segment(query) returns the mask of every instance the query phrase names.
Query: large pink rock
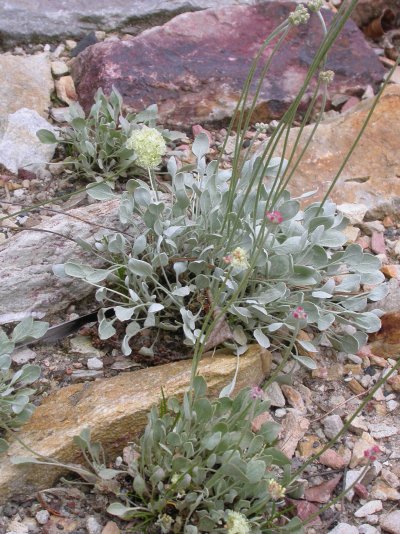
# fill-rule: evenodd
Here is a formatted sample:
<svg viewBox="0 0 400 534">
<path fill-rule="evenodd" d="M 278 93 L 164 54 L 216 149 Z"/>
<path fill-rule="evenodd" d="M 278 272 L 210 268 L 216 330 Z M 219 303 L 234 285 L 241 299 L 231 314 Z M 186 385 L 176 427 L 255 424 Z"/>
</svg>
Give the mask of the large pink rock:
<svg viewBox="0 0 400 534">
<path fill-rule="evenodd" d="M 161 120 L 165 125 L 188 129 L 192 124 L 201 123 L 223 124 L 230 117 L 238 99 L 252 60 L 262 42 L 296 5 L 291 2 L 278 2 L 272 1 L 253 6 L 233 6 L 179 15 L 164 25 L 150 29 L 131 39 L 101 43 L 91 46 L 78 56 L 71 69 L 80 101 L 86 110 L 91 106 L 96 91 L 100 86 L 108 94 L 114 85 L 122 94 L 126 106 L 135 112 L 151 104 L 158 103 Z M 281 117 L 296 96 L 322 38 L 322 31 L 317 16 L 313 14 L 309 24 L 292 29 L 286 42 L 273 61 L 269 74 L 263 83 L 254 121 L 264 121 Z M 331 52 L 328 66 L 337 73 L 330 92 L 361 96 L 368 84 L 377 87 L 385 71 L 354 23 L 349 21 Z M 332 13 L 324 9 L 324 19 L 332 20 Z M 266 59 L 270 50 L 265 53 Z"/>
</svg>

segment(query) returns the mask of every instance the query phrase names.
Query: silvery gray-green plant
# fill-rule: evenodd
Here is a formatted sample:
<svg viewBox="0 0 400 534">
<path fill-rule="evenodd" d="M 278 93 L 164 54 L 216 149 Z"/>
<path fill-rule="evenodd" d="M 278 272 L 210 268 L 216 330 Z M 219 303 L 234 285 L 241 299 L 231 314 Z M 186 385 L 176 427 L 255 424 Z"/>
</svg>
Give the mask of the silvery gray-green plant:
<svg viewBox="0 0 400 534">
<path fill-rule="evenodd" d="M 263 400 L 263 392 L 259 388 L 243 389 L 234 400 L 226 398 L 211 401 L 206 398 L 207 387 L 203 377 L 195 377 L 192 393 L 186 393 L 182 401 L 170 398 L 151 411 L 148 424 L 127 468 L 127 472 L 132 478 L 132 490 L 120 495 L 120 502 L 109 505 L 108 512 L 124 519 L 135 519 L 134 526 L 142 532 L 149 532 L 197 534 L 206 532 L 236 534 L 273 532 L 278 518 L 283 519 L 285 506 L 284 496 L 295 490 L 285 486 L 290 477 L 290 461 L 273 445 L 280 426 L 273 422 L 264 423 L 256 434 L 252 429 L 252 422 L 255 417 L 269 410 L 269 401 Z M 283 531 L 301 532 L 300 522 L 296 519 L 280 522 Z"/>
<path fill-rule="evenodd" d="M 2 329 L 0 329 L 0 429 L 5 430 L 16 429 L 26 422 L 30 417 L 35 407 L 29 401 L 30 396 L 34 393 L 35 390 L 27 387 L 38 379 L 40 375 L 40 366 L 34 365 L 25 365 L 17 371 L 12 371 L 11 366 L 12 362 L 11 355 L 17 343 L 40 338 L 44 334 L 48 327 L 47 323 L 35 321 L 31 318 L 26 318 L 13 329 L 10 339 Z M 8 447 L 8 442 L 4 439 L 0 437 L 0 452 L 4 452 Z"/>
<path fill-rule="evenodd" d="M 71 104 L 69 108 L 70 118 L 70 126 L 60 129 L 58 139 L 51 131 L 43 129 L 37 132 L 39 139 L 44 143 L 56 144 L 61 143 L 65 149 L 68 157 L 62 163 L 71 166 L 72 170 L 82 178 L 90 180 L 113 182 L 119 178 L 132 174 L 142 174 L 147 171 L 147 165 L 143 168 L 143 161 L 137 160 L 137 155 L 131 139 L 134 134 L 148 127 L 158 131 L 164 142 L 164 151 L 159 155 L 165 155 L 165 141 L 171 141 L 183 136 L 183 134 L 164 129 L 156 130 L 157 106 L 153 104 L 141 113 L 124 115 L 122 111 L 122 98 L 118 91 L 114 88 L 109 96 L 105 96 L 101 88 L 96 93 L 94 103 L 86 118 L 82 107 L 77 103 Z M 154 166 L 158 166 L 161 161 L 161 156 L 159 160 Z"/>
<path fill-rule="evenodd" d="M 315 203 L 302 211 L 298 199 L 291 199 L 286 189 L 298 163 L 294 159 L 294 149 L 287 159 L 274 157 L 275 147 L 286 131 L 287 136 L 303 95 L 313 75 L 317 73 L 317 86 L 301 127 L 300 135 L 321 89 L 324 102 L 333 73 L 325 70 L 326 54 L 344 22 L 345 16 L 327 30 L 319 10 L 322 4 L 315 0 L 308 2 L 309 9 L 316 12 L 323 25 L 325 37 L 298 96 L 268 140 L 263 154 L 251 157 L 250 146 L 242 162 L 240 158 L 240 144 L 256 103 L 257 91 L 251 103 L 246 103 L 252 78 L 262 52 L 257 55 L 238 106 L 236 120 L 241 134 L 237 138 L 232 171 L 220 170 L 218 160 L 207 163 L 208 137 L 200 133 L 192 147 L 198 162 L 194 169 L 180 168 L 174 157 L 169 158 L 168 169 L 171 179 L 170 195 L 159 193 L 153 172 L 149 169 L 150 182 L 139 179 L 129 180 L 120 201 L 120 218 L 137 236 L 134 240 L 121 233 L 112 235 L 95 244 L 94 249 L 82 242 L 83 246 L 103 257 L 108 267 L 100 270 L 68 261 L 64 268 L 66 274 L 83 279 L 97 288 L 96 298 L 103 305 L 99 315 L 99 333 L 103 340 L 115 335 L 114 322 L 118 320 L 127 324 L 122 346 L 123 354 L 131 354 L 130 339 L 144 329 L 151 327 L 182 332 L 186 343 L 195 347 L 194 353 L 224 343 L 236 347 L 238 355 L 246 351 L 248 343 L 256 341 L 266 348 L 279 348 L 299 329 L 308 326 L 325 335 L 335 348 L 355 353 L 366 340 L 366 334 L 379 328 L 379 312 L 364 312 L 367 302 L 381 300 L 386 290 L 378 259 L 364 252 L 355 244 L 345 247 L 347 239 L 342 231 L 348 223 L 331 202 Z M 261 74 L 265 74 L 273 56 L 292 27 L 307 22 L 309 13 L 304 6 L 296 9 L 263 44 L 261 51 L 276 38 L 277 42 Z M 96 198 L 113 198 L 111 186 L 104 182 L 90 192 Z M 319 339 L 317 335 L 314 343 L 299 341 L 307 351 L 314 351 Z M 150 137 L 146 145 L 135 145 L 138 151 L 152 152 Z M 298 355 L 294 344 L 294 356 L 312 367 L 312 360 Z M 106 318 L 106 312 L 112 308 L 116 318 Z M 137 228 L 131 225 L 136 220 L 143 224 Z M 151 349 L 145 348 L 143 352 L 151 355 Z"/>
<path fill-rule="evenodd" d="M 232 196 L 230 171 L 219 171 L 215 161 L 206 165 L 205 156 L 209 148 L 207 136 L 201 133 L 194 142 L 193 151 L 197 157 L 197 168 L 189 173 L 178 170 L 174 157 L 169 160 L 168 168 L 172 179 L 170 196 L 161 196 L 142 180 L 130 180 L 121 198 L 120 220 L 128 225 L 136 217 L 143 221 L 145 229 L 135 240 L 120 233 L 104 238 L 93 249 L 104 257 L 109 266 L 103 270 L 67 261 L 64 267 L 66 274 L 80 278 L 97 287 L 96 298 L 101 304 L 99 332 L 101 338 L 106 339 L 114 335 L 116 319 L 127 324 L 122 347 L 124 354 L 130 354 L 129 340 L 143 329 L 153 327 L 169 330 L 182 330 L 186 343 L 193 346 L 200 335 L 205 307 L 212 305 L 217 309 L 226 309 L 222 319 L 231 332 L 223 341 L 233 343 L 244 353 L 248 343 L 256 341 L 266 348 L 279 348 L 301 322 L 302 327 L 310 326 L 326 335 L 335 348 L 355 353 L 366 340 L 366 333 L 376 331 L 381 323 L 375 312 L 363 312 L 369 301 L 381 300 L 386 291 L 378 259 L 354 244 L 344 247 L 347 239 L 342 231 L 348 222 L 336 209 L 334 203 L 315 203 L 301 211 L 299 199 L 291 199 L 287 191 L 282 192 L 272 209 L 267 210 L 271 186 L 264 182 L 262 174 L 254 181 L 254 169 L 259 165 L 259 157 L 253 157 L 245 163 Z M 276 157 L 267 170 L 267 176 L 273 176 L 286 166 Z M 107 320 L 104 312 L 113 308 L 116 318 Z M 300 341 L 306 350 L 315 351 L 314 344 Z M 300 356 L 302 362 L 312 363 Z"/>
</svg>

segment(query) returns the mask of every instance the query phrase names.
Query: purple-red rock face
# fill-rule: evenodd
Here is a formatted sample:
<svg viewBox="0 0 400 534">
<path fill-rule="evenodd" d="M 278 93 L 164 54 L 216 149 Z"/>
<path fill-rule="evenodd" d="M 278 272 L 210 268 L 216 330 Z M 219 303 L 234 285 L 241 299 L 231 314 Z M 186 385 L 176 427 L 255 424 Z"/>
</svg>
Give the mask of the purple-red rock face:
<svg viewBox="0 0 400 534">
<path fill-rule="evenodd" d="M 86 111 L 91 106 L 95 92 L 100 86 L 107 95 L 114 86 L 120 91 L 129 110 L 138 111 L 153 103 L 158 103 L 161 122 L 165 125 L 188 129 L 194 124 L 222 124 L 229 119 L 235 107 L 252 60 L 264 39 L 281 23 L 296 4 L 272 1 L 254 6 L 236 6 L 179 15 L 164 25 L 147 30 L 135 38 L 114 42 L 103 42 L 90 47 L 80 54 L 73 64 L 72 71 L 79 99 Z M 322 38 L 322 31 L 317 17 L 313 15 L 307 25 L 291 29 L 289 36 L 272 63 L 268 76 L 263 82 L 254 121 L 265 121 L 281 117 L 297 94 Z M 335 79 L 330 90 L 331 94 L 343 93 L 360 96 L 368 85 L 377 86 L 384 76 L 384 69 L 354 23 L 349 21 L 331 52 L 327 67 L 335 71 Z M 324 9 L 324 18 L 332 21 L 332 14 Z M 270 47 L 264 55 L 266 60 L 271 52 Z M 309 90 L 305 102 L 311 96 Z"/>
</svg>

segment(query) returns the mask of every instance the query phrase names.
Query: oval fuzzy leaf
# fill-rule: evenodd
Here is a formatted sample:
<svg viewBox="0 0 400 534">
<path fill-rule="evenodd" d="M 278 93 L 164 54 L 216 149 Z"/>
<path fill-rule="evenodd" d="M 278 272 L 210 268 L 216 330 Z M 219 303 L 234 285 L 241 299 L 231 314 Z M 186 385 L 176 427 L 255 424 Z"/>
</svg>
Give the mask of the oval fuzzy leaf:
<svg viewBox="0 0 400 534">
<path fill-rule="evenodd" d="M 261 347 L 266 348 L 266 349 L 270 347 L 270 341 L 268 337 L 259 329 L 255 329 L 253 333 L 254 337 Z"/>
<path fill-rule="evenodd" d="M 54 133 L 49 130 L 45 129 L 39 129 L 36 133 L 37 136 L 42 143 L 47 144 L 55 144 L 59 142 L 54 134 Z"/>
<path fill-rule="evenodd" d="M 146 262 L 142 261 L 135 258 L 131 258 L 128 263 L 128 267 L 129 269 L 134 275 L 139 276 L 145 277 L 150 276 L 153 274 L 153 269 L 151 265 Z"/>
<path fill-rule="evenodd" d="M 148 313 L 151 314 L 153 314 L 158 312 L 164 309 L 164 305 L 163 305 L 159 303 L 153 303 L 149 306 L 148 311 Z"/>
<path fill-rule="evenodd" d="M 318 351 L 318 350 L 314 345 L 314 344 L 309 341 L 303 340 L 297 340 L 297 343 L 303 347 L 303 348 L 309 352 L 317 353 Z"/>
<path fill-rule="evenodd" d="M 108 200 L 112 199 L 116 197 L 115 193 L 112 190 L 111 186 L 105 182 L 101 182 L 95 185 L 90 184 L 86 189 L 89 196 L 97 200 Z"/>
<path fill-rule="evenodd" d="M 254 484 L 260 482 L 263 477 L 265 473 L 265 465 L 264 461 L 260 460 L 252 460 L 247 464 L 246 471 L 246 476 L 250 483 Z"/>
<path fill-rule="evenodd" d="M 114 310 L 116 316 L 118 320 L 122 321 L 126 321 L 130 319 L 135 311 L 134 308 L 129 308 L 121 306 L 115 306 Z"/>
<path fill-rule="evenodd" d="M 208 137 L 205 133 L 201 132 L 196 137 L 193 143 L 192 147 L 192 151 L 196 156 L 199 160 L 200 159 L 206 155 L 209 149 L 209 141 Z"/>
<path fill-rule="evenodd" d="M 293 358 L 296 360 L 308 369 L 313 370 L 317 368 L 317 364 L 316 363 L 312 358 L 305 356 L 297 355 L 293 355 Z"/>
<path fill-rule="evenodd" d="M 34 382 L 39 378 L 41 373 L 41 369 L 40 366 L 36 365 L 27 365 L 22 368 L 22 372 L 19 379 L 19 383 L 25 385 L 26 385 L 30 384 Z"/>
<path fill-rule="evenodd" d="M 120 503 L 113 503 L 107 508 L 107 512 L 112 515 L 119 517 L 122 519 L 130 519 L 135 516 L 134 515 L 135 510 L 134 508 L 130 508 L 125 506 Z"/>
</svg>

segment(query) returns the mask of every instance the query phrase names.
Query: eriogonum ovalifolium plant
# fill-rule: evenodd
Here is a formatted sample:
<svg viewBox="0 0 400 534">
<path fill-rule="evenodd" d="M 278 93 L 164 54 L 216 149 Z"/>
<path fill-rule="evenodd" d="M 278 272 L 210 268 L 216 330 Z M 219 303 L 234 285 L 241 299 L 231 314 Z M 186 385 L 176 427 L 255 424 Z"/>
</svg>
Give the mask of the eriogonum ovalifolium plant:
<svg viewBox="0 0 400 534">
<path fill-rule="evenodd" d="M 170 330 L 181 330 L 186 344 L 194 345 L 201 334 L 205 310 L 211 306 L 224 312 L 220 313 L 231 332 L 230 341 L 242 354 L 249 343 L 256 341 L 264 347 L 278 348 L 297 329 L 308 325 L 325 334 L 334 347 L 354 353 L 366 341 L 366 333 L 378 330 L 380 322 L 375 312 L 363 312 L 368 302 L 381 299 L 385 293 L 379 259 L 362 251 L 361 246 L 354 244 L 344 247 L 347 239 L 342 231 L 348 223 L 332 203 L 312 204 L 302 212 L 298 199 L 292 199 L 285 190 L 270 207 L 271 188 L 264 183 L 262 175 L 253 179 L 260 158 L 254 157 L 245 163 L 233 189 L 230 179 L 230 172 L 218 170 L 217 162 L 206 163 L 205 155 L 209 149 L 207 136 L 201 133 L 194 142 L 193 151 L 197 158 L 197 168 L 190 172 L 180 172 L 173 156 L 167 165 L 172 178 L 171 195 L 161 196 L 142 180 L 130 180 L 121 199 L 120 219 L 135 231 L 132 221 L 138 226 L 136 239 L 131 239 L 121 233 L 105 238 L 95 246 L 97 254 L 103 254 L 110 266 L 105 269 L 96 269 L 71 262 L 65 263 L 65 273 L 81 278 L 98 287 L 96 298 L 101 304 L 99 333 L 103 340 L 115 334 L 114 322 L 118 320 L 127 323 L 122 348 L 125 355 L 130 354 L 129 340 L 144 328 L 154 327 Z M 285 168 L 285 163 L 274 157 L 265 173 L 272 177 Z M 105 310 L 114 309 L 116 319 L 106 319 Z M 316 350 L 310 343 L 302 341 L 304 348 L 310 351 Z"/>
<path fill-rule="evenodd" d="M 69 126 L 60 130 L 58 139 L 49 130 L 39 130 L 37 135 L 43 143 L 60 143 L 64 146 L 68 156 L 62 163 L 70 166 L 75 173 L 84 178 L 99 181 L 105 180 L 110 183 L 121 177 L 125 177 L 131 172 L 148 174 L 146 169 L 158 167 L 166 150 L 166 142 L 182 137 L 182 133 L 156 129 L 157 106 L 153 105 L 139 114 L 122 115 L 122 97 L 115 88 L 107 98 L 100 88 L 96 94 L 94 103 L 86 119 L 83 109 L 78 103 L 72 104 L 69 109 L 71 122 Z M 153 153 L 149 154 L 141 149 L 139 159 L 136 152 L 136 146 L 141 147 L 148 137 L 153 148 Z M 155 140 L 157 144 L 155 149 Z"/>
<path fill-rule="evenodd" d="M 11 368 L 11 355 L 17 343 L 25 340 L 38 339 L 44 334 L 48 327 L 48 323 L 33 321 L 33 318 L 26 318 L 13 329 L 10 339 L 1 328 L 0 331 L 0 429 L 5 430 L 18 428 L 29 419 L 34 409 L 33 405 L 29 403 L 29 398 L 34 392 L 33 388 L 26 387 L 38 379 L 40 375 L 40 367 L 36 365 L 25 365 L 15 372 Z M 8 447 L 7 443 L 4 439 L 0 438 L 0 452 L 4 452 Z"/>
<path fill-rule="evenodd" d="M 273 422 L 264 423 L 256 433 L 252 429 L 252 420 L 268 410 L 270 401 L 264 401 L 263 391 L 258 388 L 243 389 L 234 400 L 226 398 L 211 401 L 206 398 L 207 387 L 203 378 L 196 377 L 193 384 L 193 399 L 191 393 L 186 393 L 182 402 L 173 397 L 162 403 L 160 408 L 153 408 L 145 431 L 126 469 L 133 480 L 133 492 L 127 491 L 124 505 L 119 502 L 110 505 L 107 512 L 125 519 L 136 519 L 135 528 L 141 528 L 143 532 L 199 534 L 203 532 L 238 534 L 269 532 L 288 509 L 284 497 L 294 491 L 295 485 L 287 486 L 291 479 L 290 461 L 273 445 L 279 430 L 279 425 Z M 300 533 L 300 521 L 295 519 L 286 523 L 286 528 Z"/>
</svg>

